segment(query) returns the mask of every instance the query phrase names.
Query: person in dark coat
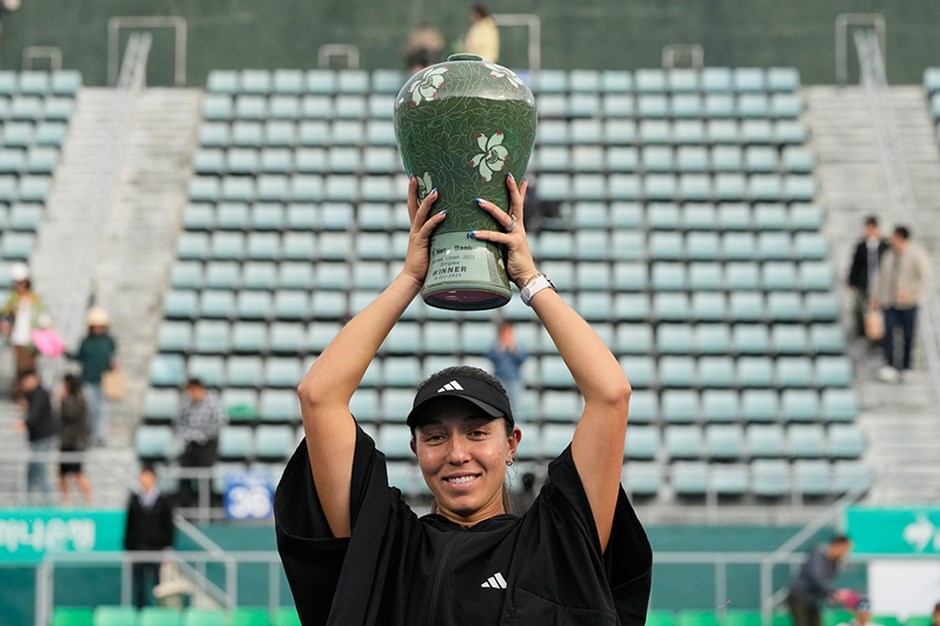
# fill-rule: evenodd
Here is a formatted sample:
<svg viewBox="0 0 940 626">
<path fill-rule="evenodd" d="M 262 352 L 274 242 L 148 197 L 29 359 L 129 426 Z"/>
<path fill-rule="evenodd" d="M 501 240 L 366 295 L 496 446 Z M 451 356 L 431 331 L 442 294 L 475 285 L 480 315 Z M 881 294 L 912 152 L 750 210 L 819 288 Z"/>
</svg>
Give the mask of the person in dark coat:
<svg viewBox="0 0 940 626">
<path fill-rule="evenodd" d="M 787 604 L 792 617 L 794 626 L 821 626 L 820 608 L 826 602 L 835 602 L 839 600 L 839 591 L 834 588 L 834 580 L 841 564 L 852 548 L 852 541 L 846 536 L 840 535 L 835 537 L 828 543 L 815 548 L 790 583 Z"/>
<path fill-rule="evenodd" d="M 857 336 L 865 338 L 864 314 L 871 294 L 869 289 L 873 283 L 877 273 L 882 255 L 889 246 L 888 242 L 880 235 L 877 217 L 869 215 L 864 222 L 864 236 L 858 243 L 855 249 L 848 279 L 848 284 L 855 292 L 855 303 L 854 314 Z"/>
<path fill-rule="evenodd" d="M 27 493 L 39 492 L 40 504 L 47 505 L 51 504 L 51 488 L 47 470 L 48 460 L 45 455 L 50 452 L 54 443 L 55 426 L 50 395 L 42 386 L 40 379 L 35 370 L 28 369 L 19 373 L 17 380 L 17 387 L 24 396 L 20 403 L 25 403 L 26 410 L 25 418 L 18 421 L 15 427 L 18 431 L 27 433 L 31 456 L 27 469 Z"/>
<path fill-rule="evenodd" d="M 156 476 L 152 468 L 144 467 L 139 475 L 140 493 L 131 494 L 128 505 L 124 543 L 124 548 L 128 551 L 161 551 L 172 547 L 175 529 L 173 519 L 173 505 L 169 498 L 161 494 L 157 486 Z M 135 562 L 132 566 L 133 592 L 135 605 L 139 608 L 150 604 L 152 588 L 159 582 L 160 562 Z"/>
<path fill-rule="evenodd" d="M 87 403 L 83 392 L 81 378 L 70 374 L 65 377 L 62 394 L 60 399 L 59 424 L 60 452 L 72 455 L 62 460 L 60 464 L 59 480 L 63 504 L 67 506 L 70 502 L 70 491 L 68 477 L 72 476 L 87 505 L 91 505 L 91 489 L 87 479 L 83 472 L 80 458 L 76 458 L 76 454 L 87 449 L 91 437 Z"/>
</svg>

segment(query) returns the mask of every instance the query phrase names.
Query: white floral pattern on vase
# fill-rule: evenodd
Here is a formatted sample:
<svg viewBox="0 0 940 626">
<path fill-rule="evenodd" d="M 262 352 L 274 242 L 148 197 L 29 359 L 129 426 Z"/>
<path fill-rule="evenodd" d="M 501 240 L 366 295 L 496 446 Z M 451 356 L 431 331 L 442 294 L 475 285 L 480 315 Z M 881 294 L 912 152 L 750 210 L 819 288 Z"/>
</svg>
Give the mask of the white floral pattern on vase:
<svg viewBox="0 0 940 626">
<path fill-rule="evenodd" d="M 424 199 L 433 189 L 431 176 L 429 172 L 426 172 L 422 175 L 418 176 L 418 198 L 419 202 L 424 200 Z"/>
<path fill-rule="evenodd" d="M 413 83 L 410 90 L 412 99 L 411 105 L 416 106 L 423 100 L 427 101 L 432 100 L 437 96 L 438 90 L 443 86 L 444 82 L 443 74 L 449 69 L 445 66 L 428 69 L 421 78 Z"/>
<path fill-rule="evenodd" d="M 506 168 L 506 162 L 509 156 L 508 150 L 502 145 L 504 137 L 503 130 L 497 130 L 491 137 L 478 133 L 476 136 L 481 153 L 474 156 L 470 163 L 470 167 L 479 168 L 481 177 L 484 182 L 490 182 L 493 173 L 501 171 Z"/>
<path fill-rule="evenodd" d="M 523 81 L 510 69 L 499 66 L 492 63 L 484 62 L 483 64 L 486 68 L 491 70 L 490 73 L 492 77 L 497 79 L 505 77 L 512 85 L 514 89 L 517 89 L 523 85 Z"/>
</svg>

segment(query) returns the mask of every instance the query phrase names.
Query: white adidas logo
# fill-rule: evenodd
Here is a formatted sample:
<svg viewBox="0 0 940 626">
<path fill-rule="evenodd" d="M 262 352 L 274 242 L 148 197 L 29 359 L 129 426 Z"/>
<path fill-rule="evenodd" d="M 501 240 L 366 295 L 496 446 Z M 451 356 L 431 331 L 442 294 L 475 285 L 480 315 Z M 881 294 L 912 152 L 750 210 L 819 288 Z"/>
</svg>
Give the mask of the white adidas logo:
<svg viewBox="0 0 940 626">
<path fill-rule="evenodd" d="M 453 380 L 443 386 L 437 390 L 437 393 L 441 393 L 447 391 L 465 390 L 456 380 Z"/>
<path fill-rule="evenodd" d="M 499 571 L 492 576 L 488 578 L 488 580 L 481 584 L 481 588 L 505 589 L 508 587 L 507 582 Z"/>
</svg>

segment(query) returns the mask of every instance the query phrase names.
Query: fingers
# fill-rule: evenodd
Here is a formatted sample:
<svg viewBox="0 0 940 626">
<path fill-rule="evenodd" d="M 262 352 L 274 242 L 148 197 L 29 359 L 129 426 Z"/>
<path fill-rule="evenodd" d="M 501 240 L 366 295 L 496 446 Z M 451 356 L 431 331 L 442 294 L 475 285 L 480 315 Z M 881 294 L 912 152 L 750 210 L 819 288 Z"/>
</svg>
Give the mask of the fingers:
<svg viewBox="0 0 940 626">
<path fill-rule="evenodd" d="M 510 214 L 520 222 L 523 222 L 523 208 L 525 196 L 527 189 L 527 180 L 524 180 L 521 186 L 518 186 L 514 177 L 511 172 L 507 174 L 506 183 L 509 192 L 511 204 L 510 207 Z"/>
<path fill-rule="evenodd" d="M 429 213 L 434 203 L 437 199 L 439 194 L 436 188 L 427 195 L 417 208 L 412 219 L 412 225 L 413 229 L 420 229 L 423 224 L 427 221 Z"/>
<path fill-rule="evenodd" d="M 508 233 L 501 233 L 496 231 L 482 230 L 477 230 L 468 232 L 468 238 L 495 243 L 501 244 L 509 246 L 513 240 Z"/>
<path fill-rule="evenodd" d="M 497 205 L 481 198 L 477 198 L 478 205 L 491 215 L 503 228 L 507 228 L 511 223 L 513 218 Z"/>
<path fill-rule="evenodd" d="M 442 222 L 443 222 L 446 216 L 446 210 L 443 210 L 426 221 L 419 230 L 419 236 L 423 238 L 429 238 L 434 229 Z"/>
</svg>

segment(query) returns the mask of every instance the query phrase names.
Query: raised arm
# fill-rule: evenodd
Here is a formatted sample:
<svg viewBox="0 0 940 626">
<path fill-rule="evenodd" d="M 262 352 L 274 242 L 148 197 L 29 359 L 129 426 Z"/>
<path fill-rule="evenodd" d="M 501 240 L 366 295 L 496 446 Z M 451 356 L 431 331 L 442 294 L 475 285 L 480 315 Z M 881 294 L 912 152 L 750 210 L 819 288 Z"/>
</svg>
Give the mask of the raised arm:
<svg viewBox="0 0 940 626">
<path fill-rule="evenodd" d="M 619 488 L 631 387 L 615 357 L 586 321 L 553 289 L 543 289 L 532 298 L 531 305 L 551 337 L 584 398 L 585 406 L 572 441 L 572 457 L 590 503 L 602 550 L 606 549 L 612 526 Z M 476 231 L 475 238 L 505 244 L 509 247 L 508 270 L 511 278 L 520 289 L 537 276 L 538 272 L 529 249 L 523 225 L 523 205 L 526 183 L 519 190 L 511 176 L 506 179 L 512 202 L 512 215 L 517 222 L 511 233 Z M 480 206 L 489 212 L 506 228 L 510 225 L 511 218 L 491 203 L 481 200 Z"/>
<path fill-rule="evenodd" d="M 419 206 L 417 199 L 417 178 L 409 181 L 408 204 L 411 226 L 407 255 L 402 271 L 378 297 L 346 325 L 315 361 L 298 388 L 298 392 L 312 474 L 322 507 L 334 536 L 347 538 L 351 534 L 350 511 L 350 488 L 356 433 L 355 424 L 350 413 L 349 402 L 380 345 L 418 292 L 424 280 L 428 264 L 428 240 L 432 231 L 445 217 L 444 211 L 427 220 L 428 213 L 437 197 L 436 190 L 429 194 Z"/>
</svg>

